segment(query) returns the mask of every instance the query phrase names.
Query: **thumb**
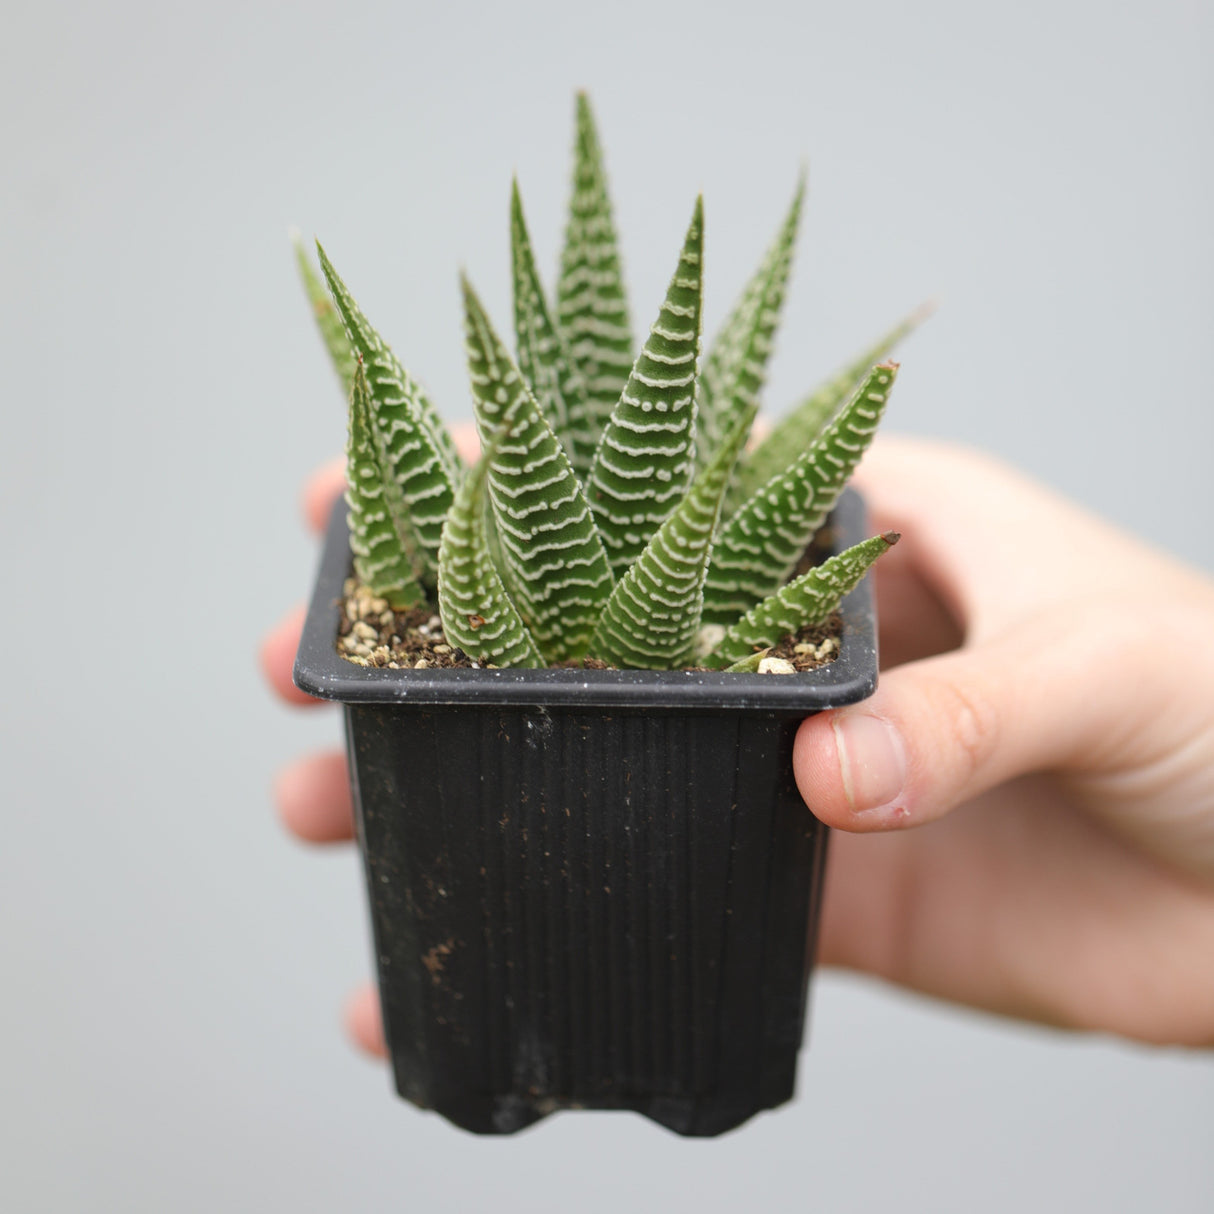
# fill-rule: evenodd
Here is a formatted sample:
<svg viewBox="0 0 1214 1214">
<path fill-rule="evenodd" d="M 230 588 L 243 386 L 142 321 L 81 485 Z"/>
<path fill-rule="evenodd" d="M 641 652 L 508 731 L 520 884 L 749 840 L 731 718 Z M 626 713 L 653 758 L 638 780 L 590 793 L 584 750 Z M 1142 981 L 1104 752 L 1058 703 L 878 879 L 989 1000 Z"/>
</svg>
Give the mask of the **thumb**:
<svg viewBox="0 0 1214 1214">
<path fill-rule="evenodd" d="M 799 790 L 814 814 L 829 825 L 852 831 L 884 830 L 926 823 L 1008 779 L 1033 771 L 1069 769 L 1095 775 L 1101 764 L 1128 757 L 1124 740 L 1136 732 L 1138 743 L 1153 714 L 1150 670 L 1127 670 L 1134 662 L 1110 662 L 1109 653 L 1132 654 L 1136 647 L 1106 620 L 1100 628 L 1076 619 L 1072 626 L 1042 630 L 1040 624 L 1013 629 L 996 639 L 884 672 L 877 693 L 866 702 L 812 717 L 801 724 L 794 749 L 794 772 Z"/>
</svg>

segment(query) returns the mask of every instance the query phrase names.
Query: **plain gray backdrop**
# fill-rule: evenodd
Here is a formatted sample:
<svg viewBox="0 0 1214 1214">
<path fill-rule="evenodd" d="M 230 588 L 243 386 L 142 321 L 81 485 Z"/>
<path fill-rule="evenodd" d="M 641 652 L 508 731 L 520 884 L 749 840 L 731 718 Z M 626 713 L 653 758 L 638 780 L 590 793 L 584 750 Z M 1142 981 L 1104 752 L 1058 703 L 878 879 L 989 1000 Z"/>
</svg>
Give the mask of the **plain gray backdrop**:
<svg viewBox="0 0 1214 1214">
<path fill-rule="evenodd" d="M 807 159 L 811 193 L 787 316 L 766 400 L 775 412 L 921 298 L 940 296 L 940 314 L 906 346 L 888 426 L 983 444 L 1153 541 L 1213 569 L 1209 355 L 1213 319 L 1212 9 L 1198 0 L 788 3 L 446 4 L 9 4 L 0 45 L 0 351 L 5 569 L 0 974 L 0 1206 L 13 1211 L 491 1210 L 1206 1211 L 1214 1207 L 1214 1059 L 1052 1032 L 946 1008 L 851 976 L 822 975 L 796 1103 L 716 1142 L 685 1142 L 631 1115 L 564 1114 L 513 1140 L 478 1140 L 395 1100 L 383 1069 L 355 1055 L 338 1028 L 342 995 L 371 969 L 358 867 L 352 849 L 307 850 L 283 836 L 268 799 L 276 766 L 339 737 L 335 715 L 291 712 L 272 702 L 254 666 L 258 635 L 308 589 L 315 554 L 296 509 L 301 477 L 344 442 L 343 406 L 294 280 L 287 225 L 321 235 L 366 309 L 452 418 L 467 416 L 456 271 L 466 266 L 500 325 L 507 324 L 507 187 L 517 170 L 542 266 L 555 266 L 577 86 L 590 89 L 601 122 L 638 326 L 655 312 L 696 192 L 705 192 L 710 332 L 762 250 Z"/>
</svg>

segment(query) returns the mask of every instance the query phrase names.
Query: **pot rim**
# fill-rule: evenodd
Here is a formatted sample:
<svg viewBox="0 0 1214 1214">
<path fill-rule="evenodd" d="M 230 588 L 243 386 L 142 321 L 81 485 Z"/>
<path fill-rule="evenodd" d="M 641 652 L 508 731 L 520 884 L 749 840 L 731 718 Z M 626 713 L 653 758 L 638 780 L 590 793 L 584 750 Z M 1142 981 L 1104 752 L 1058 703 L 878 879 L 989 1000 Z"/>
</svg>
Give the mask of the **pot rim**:
<svg viewBox="0 0 1214 1214">
<path fill-rule="evenodd" d="M 786 675 L 689 671 L 452 668 L 415 670 L 356 666 L 338 654 L 336 645 L 343 585 L 351 570 L 346 504 L 340 497 L 334 506 L 324 540 L 318 573 L 293 671 L 295 686 L 314 697 L 352 704 L 416 706 L 551 707 L 720 713 L 742 711 L 782 716 L 799 716 L 860 701 L 871 695 L 877 686 L 876 624 L 870 578 L 866 576 L 839 606 L 843 622 L 840 651 L 834 661 L 815 670 Z M 861 495 L 846 488 L 830 518 L 838 551 L 863 539 L 867 521 Z"/>
</svg>

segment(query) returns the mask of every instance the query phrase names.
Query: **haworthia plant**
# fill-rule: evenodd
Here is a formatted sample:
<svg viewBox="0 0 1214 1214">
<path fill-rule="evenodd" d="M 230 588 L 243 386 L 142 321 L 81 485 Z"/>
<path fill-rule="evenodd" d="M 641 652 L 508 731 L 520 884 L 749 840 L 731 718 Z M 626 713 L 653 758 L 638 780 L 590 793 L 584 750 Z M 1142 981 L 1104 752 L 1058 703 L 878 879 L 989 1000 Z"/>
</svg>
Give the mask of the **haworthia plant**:
<svg viewBox="0 0 1214 1214">
<path fill-rule="evenodd" d="M 322 249 L 319 258 L 333 310 L 316 303 L 320 280 L 300 250 L 300 269 L 333 361 L 350 382 L 349 517 L 355 575 L 395 607 L 438 606 L 446 639 L 481 665 L 541 667 L 590 657 L 623 667 L 666 670 L 700 660 L 716 668 L 757 666 L 756 653 L 827 617 L 894 537 L 875 537 L 790 580 L 876 429 L 898 368 L 878 361 L 922 316 L 910 318 L 803 403 L 754 452 L 742 454 L 753 421 L 784 296 L 804 193 L 802 181 L 780 229 L 699 371 L 703 283 L 703 207 L 698 199 L 659 316 L 635 361 L 601 154 L 587 100 L 579 96 L 575 180 L 555 310 L 544 294 L 516 184 L 510 201 L 516 359 L 498 337 L 480 300 L 464 281 L 466 348 L 483 458 L 466 471 L 427 396 L 364 316 Z"/>
<path fill-rule="evenodd" d="M 366 319 L 345 284 L 337 274 L 321 245 L 316 243 L 322 270 L 353 349 L 366 363 L 373 396 L 383 409 L 399 409 L 404 406 L 436 455 L 447 480 L 455 485 L 462 476 L 462 463 L 450 434 L 422 386 L 401 365 L 388 345 Z"/>
<path fill-rule="evenodd" d="M 419 605 L 425 598 L 424 590 L 415 577 L 412 558 L 397 530 L 387 503 L 387 482 L 381 453 L 372 428 L 370 391 L 362 363 L 359 359 L 355 365 L 351 393 L 347 450 L 347 491 L 348 521 L 355 576 L 375 594 L 386 599 L 394 610 L 402 610 Z"/>
<path fill-rule="evenodd" d="M 895 346 L 932 314 L 935 304 L 927 303 L 916 309 L 872 345 L 853 358 L 832 377 L 809 394 L 782 417 L 763 440 L 741 459 L 726 505 L 727 514 L 731 512 L 815 440 L 839 409 L 855 391 L 874 364 L 886 359 Z"/>
<path fill-rule="evenodd" d="M 709 460 L 723 435 L 730 432 L 737 417 L 758 403 L 786 290 L 805 191 L 805 179 L 802 173 L 789 211 L 762 261 L 709 350 L 699 382 L 697 453 L 701 466 Z"/>
<path fill-rule="evenodd" d="M 437 573 L 437 556 L 443 526 L 453 500 L 455 489 L 462 474 L 460 461 L 447 430 L 442 426 L 420 385 L 403 369 L 387 345 L 366 320 L 322 248 L 317 245 L 322 268 L 354 351 L 364 364 L 369 387 L 372 424 L 389 476 L 385 486 L 388 502 L 404 534 L 409 535 L 421 561 L 421 571 L 431 585 Z"/>
<path fill-rule="evenodd" d="M 575 471 L 582 477 L 586 474 L 593 458 L 597 436 L 586 424 L 588 406 L 584 381 L 574 362 L 566 340 L 552 319 L 538 274 L 516 180 L 513 186 L 511 204 L 511 241 L 515 330 L 519 367 L 540 404 L 550 425 L 564 445 Z"/>
<path fill-rule="evenodd" d="M 753 421 L 753 411 L 740 419 L 706 468 L 697 477 L 688 492 L 616 586 L 601 615 L 590 649 L 595 656 L 614 665 L 642 668 L 671 668 L 688 659 L 701 623 L 703 585 L 714 534 L 728 478 Z"/>
<path fill-rule="evenodd" d="M 588 479 L 589 500 L 617 577 L 630 567 L 686 491 L 694 468 L 695 394 L 701 320 L 703 224 L 702 201 L 698 198 L 678 262 L 656 321 L 601 435 Z"/>
<path fill-rule="evenodd" d="M 883 363 L 872 369 L 848 402 L 817 440 L 789 465 L 757 490 L 724 526 L 715 548 L 705 590 L 704 623 L 727 624 L 782 585 L 795 567 L 814 534 L 823 523 L 875 433 L 897 374 L 897 363 Z"/>
<path fill-rule="evenodd" d="M 444 532 L 439 558 L 438 604 L 445 637 L 476 660 L 500 666 L 537 667 L 545 664 L 540 651 L 509 595 L 491 557 L 485 515 L 486 479 L 496 451 L 492 441 L 482 460 L 463 482 L 452 506 Z"/>
<path fill-rule="evenodd" d="M 841 601 L 857 584 L 874 562 L 900 538 L 894 531 L 864 541 L 828 559 L 824 564 L 808 571 L 754 608 L 728 630 L 725 636 L 705 665 L 722 667 L 745 660 L 754 650 L 772 646 L 783 636 L 825 622 Z"/>
<path fill-rule="evenodd" d="M 562 251 L 557 293 L 558 321 L 586 387 L 584 411 L 575 410 L 569 418 L 575 449 L 593 454 L 604 425 L 628 379 L 633 362 L 633 342 L 616 233 L 600 144 L 589 100 L 583 92 L 577 95 L 576 133 L 572 195 Z"/>
<path fill-rule="evenodd" d="M 295 248 L 298 271 L 323 342 L 347 397 L 352 389 L 356 360 L 342 321 L 326 288 L 325 282 L 313 264 L 298 233 L 293 231 L 291 237 Z"/>
<path fill-rule="evenodd" d="M 564 450 L 490 322 L 473 290 L 463 281 L 468 365 L 482 441 L 489 439 L 508 417 L 512 419 L 508 434 L 500 438 L 488 462 L 488 491 L 505 571 L 505 581 L 514 593 L 521 615 L 544 656 L 552 663 L 584 655 L 600 611 L 615 582 L 581 485 Z"/>
</svg>

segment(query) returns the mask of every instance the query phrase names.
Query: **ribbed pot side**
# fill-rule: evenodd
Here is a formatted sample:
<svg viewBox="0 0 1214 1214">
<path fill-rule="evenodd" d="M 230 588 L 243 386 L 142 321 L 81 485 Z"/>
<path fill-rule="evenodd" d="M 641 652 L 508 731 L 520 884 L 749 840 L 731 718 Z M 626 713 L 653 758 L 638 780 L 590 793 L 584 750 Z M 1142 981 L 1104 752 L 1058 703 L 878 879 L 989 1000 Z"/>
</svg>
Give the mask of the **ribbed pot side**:
<svg viewBox="0 0 1214 1214">
<path fill-rule="evenodd" d="M 826 831 L 806 809 L 792 781 L 791 749 L 798 718 L 762 715 L 347 705 L 346 715 L 358 828 L 366 862 L 386 1035 L 400 1095 L 478 1133 L 510 1133 L 561 1107 L 634 1109 L 682 1135 L 716 1135 L 793 1096 L 825 857 Z"/>
<path fill-rule="evenodd" d="M 510 1133 L 559 1108 L 633 1109 L 684 1135 L 714 1135 L 792 1097 L 821 892 L 827 832 L 807 810 L 793 784 L 791 754 L 797 723 L 809 714 L 864 699 L 877 685 L 876 624 L 869 587 L 863 581 L 842 603 L 841 649 L 835 661 L 810 673 L 779 676 L 692 671 L 359 668 L 340 658 L 334 642 L 350 560 L 344 508 L 334 509 L 294 671 L 298 687 L 344 705 L 356 819 L 366 866 L 387 1040 L 400 1094 L 476 1133 Z M 847 490 L 832 515 L 829 531 L 837 550 L 859 541 L 866 531 L 862 500 Z"/>
</svg>

